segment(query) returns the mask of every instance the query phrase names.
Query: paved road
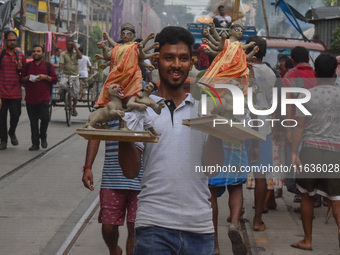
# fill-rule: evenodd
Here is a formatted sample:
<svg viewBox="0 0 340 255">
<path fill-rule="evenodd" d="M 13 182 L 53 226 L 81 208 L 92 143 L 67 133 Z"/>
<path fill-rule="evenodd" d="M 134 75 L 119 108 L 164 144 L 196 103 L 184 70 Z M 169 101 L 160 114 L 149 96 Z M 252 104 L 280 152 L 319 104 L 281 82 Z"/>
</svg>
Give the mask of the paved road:
<svg viewBox="0 0 340 255">
<path fill-rule="evenodd" d="M 0 152 L 0 255 L 65 254 L 77 255 L 98 254 L 108 254 L 106 247 L 101 237 L 100 226 L 96 220 L 98 212 L 96 208 L 100 183 L 100 177 L 104 154 L 103 143 L 94 165 L 95 190 L 91 192 L 85 189 L 81 182 L 82 173 L 81 168 L 84 162 L 87 141 L 75 134 L 75 129 L 83 126 L 89 113 L 86 108 L 78 109 L 79 116 L 75 118 L 71 127 L 66 127 L 64 110 L 59 107 L 53 109 L 52 120 L 49 127 L 48 136 L 49 148 L 36 151 L 27 151 L 31 145 L 29 123 L 25 107 L 21 117 L 17 132 L 19 146 L 14 147 L 10 144 L 7 150 Z M 267 230 L 263 232 L 252 232 L 250 222 L 254 213 L 253 207 L 253 191 L 244 189 L 244 194 L 246 211 L 244 218 L 245 235 L 250 253 L 263 255 L 304 254 L 330 255 L 339 254 L 336 224 L 332 218 L 326 226 L 324 223 L 326 208 L 322 207 L 315 210 L 313 252 L 302 251 L 291 248 L 289 244 L 301 239 L 303 234 L 300 217 L 292 210 L 299 205 L 292 202 L 293 195 L 285 191 L 282 198 L 277 199 L 278 209 L 265 214 L 263 220 L 267 225 Z M 226 192 L 219 200 L 220 211 L 219 216 L 219 226 L 221 255 L 232 255 L 230 242 L 227 237 L 228 194 Z M 123 248 L 126 236 L 126 229 L 122 226 L 120 244 Z"/>
</svg>

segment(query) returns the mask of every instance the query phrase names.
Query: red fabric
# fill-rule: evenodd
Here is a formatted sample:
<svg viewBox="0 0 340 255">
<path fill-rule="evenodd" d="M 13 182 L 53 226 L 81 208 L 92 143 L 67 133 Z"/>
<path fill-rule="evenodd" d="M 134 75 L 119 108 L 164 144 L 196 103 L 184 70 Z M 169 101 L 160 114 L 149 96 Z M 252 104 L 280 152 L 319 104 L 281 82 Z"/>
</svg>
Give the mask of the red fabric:
<svg viewBox="0 0 340 255">
<path fill-rule="evenodd" d="M 100 189 L 100 198 L 101 208 L 98 217 L 98 223 L 118 225 L 119 226 L 124 225 L 125 216 L 127 211 L 126 221 L 134 223 L 135 222 L 137 207 L 137 201 L 138 201 L 137 197 L 140 192 L 141 191 L 122 189 Z"/>
<path fill-rule="evenodd" d="M 283 81 L 283 86 L 286 87 L 292 87 L 292 83 L 298 78 L 302 78 L 306 89 L 310 89 L 316 86 L 317 84 L 314 71 L 312 67 L 307 63 L 303 63 L 299 64 L 295 67 L 289 70 L 284 77 L 282 81 Z M 296 107 L 297 106 L 293 105 L 292 110 L 292 118 L 296 120 Z"/>
<path fill-rule="evenodd" d="M 199 70 L 206 69 L 209 67 L 209 59 L 208 55 L 204 52 L 204 46 L 200 46 L 200 48 L 198 50 L 198 68 Z"/>
<path fill-rule="evenodd" d="M 304 64 L 300 64 L 293 68 L 288 71 L 284 77 L 283 83 L 284 87 L 291 87 L 291 84 L 299 77 L 304 79 L 305 87 L 306 89 L 310 89 L 316 86 L 316 82 L 315 75 L 313 68 L 308 64 L 306 63 L 302 63 Z"/>
<path fill-rule="evenodd" d="M 17 99 L 22 98 L 22 91 L 20 83 L 20 77 L 16 62 L 17 62 L 17 58 L 15 50 L 12 55 L 10 55 L 7 50 L 6 53 L 1 61 L 0 66 L 0 98 L 11 99 Z M 24 54 L 21 51 L 19 54 L 19 61 L 21 61 L 24 66 L 26 62 Z"/>
<path fill-rule="evenodd" d="M 25 99 L 27 104 L 30 104 L 34 105 L 42 103 L 50 100 L 51 90 L 51 85 L 57 83 L 58 79 L 53 66 L 51 64 L 50 66 L 50 75 L 52 79 L 52 82 L 50 83 L 46 80 L 36 81 L 38 82 L 32 82 L 28 81 L 26 84 L 25 88 L 26 92 L 26 97 Z M 41 74 L 48 75 L 48 72 L 45 59 L 44 61 L 43 59 L 39 65 L 37 65 L 33 62 L 30 64 L 28 70 L 25 67 L 22 77 L 25 77 L 29 75 L 37 75 Z"/>
</svg>

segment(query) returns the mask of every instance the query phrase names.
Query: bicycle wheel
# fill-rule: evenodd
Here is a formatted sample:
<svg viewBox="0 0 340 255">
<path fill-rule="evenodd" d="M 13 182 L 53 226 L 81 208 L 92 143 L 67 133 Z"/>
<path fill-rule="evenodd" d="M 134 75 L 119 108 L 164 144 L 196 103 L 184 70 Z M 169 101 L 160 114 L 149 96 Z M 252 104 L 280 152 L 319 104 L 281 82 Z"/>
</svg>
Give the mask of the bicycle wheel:
<svg viewBox="0 0 340 255">
<path fill-rule="evenodd" d="M 72 108 L 72 101 L 70 92 L 66 91 L 65 94 L 65 108 L 66 120 L 67 126 L 71 126 L 71 122 Z"/>
</svg>

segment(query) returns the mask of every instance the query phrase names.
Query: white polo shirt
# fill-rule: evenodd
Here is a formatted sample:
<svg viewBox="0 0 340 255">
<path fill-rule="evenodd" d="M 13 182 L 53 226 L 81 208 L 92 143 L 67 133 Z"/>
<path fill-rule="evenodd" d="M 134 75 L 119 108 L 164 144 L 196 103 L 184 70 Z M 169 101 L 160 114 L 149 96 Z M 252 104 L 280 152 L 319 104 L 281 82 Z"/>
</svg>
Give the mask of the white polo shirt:
<svg viewBox="0 0 340 255">
<path fill-rule="evenodd" d="M 153 127 L 162 134 L 159 138 L 159 143 L 146 143 L 141 145 L 143 152 L 143 166 L 144 170 L 141 184 L 142 190 L 138 197 L 138 206 L 135 227 L 148 226 L 155 226 L 197 233 L 213 233 L 212 213 L 211 206 L 209 201 L 210 193 L 208 186 L 208 178 L 202 173 L 195 173 L 195 166 L 200 166 L 203 152 L 203 148 L 207 135 L 201 132 L 182 125 L 182 120 L 197 117 L 198 104 L 189 93 L 186 99 L 174 110 L 172 115 L 169 107 L 163 108 L 161 114 L 157 115 L 152 109 L 148 108 L 148 113 L 154 121 Z M 150 96 L 158 103 L 165 100 L 156 96 Z"/>
</svg>

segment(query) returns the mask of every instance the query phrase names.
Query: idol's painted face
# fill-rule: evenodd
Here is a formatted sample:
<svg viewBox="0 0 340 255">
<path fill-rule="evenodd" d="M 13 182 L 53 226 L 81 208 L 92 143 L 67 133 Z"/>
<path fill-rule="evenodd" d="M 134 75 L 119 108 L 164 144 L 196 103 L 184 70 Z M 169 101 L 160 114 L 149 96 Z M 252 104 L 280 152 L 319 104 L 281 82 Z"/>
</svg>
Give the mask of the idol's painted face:
<svg viewBox="0 0 340 255">
<path fill-rule="evenodd" d="M 124 43 L 133 41 L 134 37 L 135 37 L 134 33 L 129 30 L 123 30 L 121 33 L 121 37 Z"/>
<path fill-rule="evenodd" d="M 232 35 L 233 36 L 239 40 L 242 38 L 243 33 L 243 29 L 240 27 L 235 27 L 231 29 L 230 30 L 230 35 Z"/>
<path fill-rule="evenodd" d="M 192 68 L 193 64 L 193 60 L 190 55 L 190 51 L 187 45 L 183 42 L 180 42 L 174 45 L 168 44 L 163 45 L 160 50 L 160 54 L 158 60 L 158 66 L 161 83 L 173 89 L 176 89 L 182 86 L 184 82 L 188 76 L 189 72 Z"/>
</svg>

